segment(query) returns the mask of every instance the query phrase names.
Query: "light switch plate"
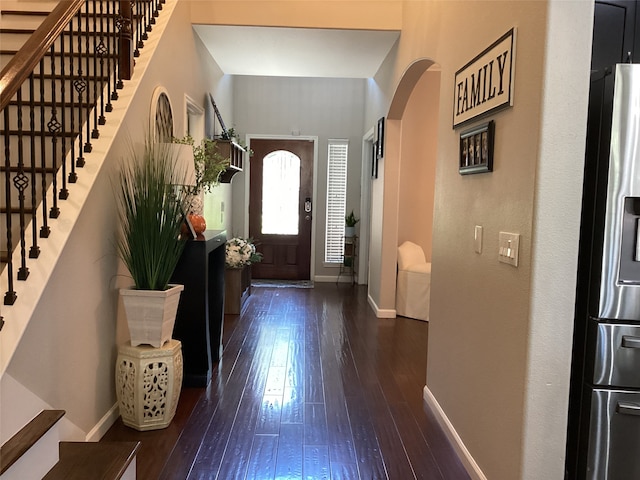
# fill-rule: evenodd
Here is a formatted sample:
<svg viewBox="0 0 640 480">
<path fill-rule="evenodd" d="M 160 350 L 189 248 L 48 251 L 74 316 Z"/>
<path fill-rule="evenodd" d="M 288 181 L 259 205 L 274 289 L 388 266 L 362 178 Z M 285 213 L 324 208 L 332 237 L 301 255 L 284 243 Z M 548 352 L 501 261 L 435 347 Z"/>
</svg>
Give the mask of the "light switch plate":
<svg viewBox="0 0 640 480">
<path fill-rule="evenodd" d="M 520 234 L 504 232 L 499 232 L 499 249 L 498 253 L 500 262 L 506 263 L 518 267 L 519 251 L 519 246 Z"/>
<path fill-rule="evenodd" d="M 482 245 L 483 227 L 479 225 L 476 225 L 474 231 L 474 244 L 475 252 L 479 254 L 483 253 L 482 252 Z"/>
</svg>

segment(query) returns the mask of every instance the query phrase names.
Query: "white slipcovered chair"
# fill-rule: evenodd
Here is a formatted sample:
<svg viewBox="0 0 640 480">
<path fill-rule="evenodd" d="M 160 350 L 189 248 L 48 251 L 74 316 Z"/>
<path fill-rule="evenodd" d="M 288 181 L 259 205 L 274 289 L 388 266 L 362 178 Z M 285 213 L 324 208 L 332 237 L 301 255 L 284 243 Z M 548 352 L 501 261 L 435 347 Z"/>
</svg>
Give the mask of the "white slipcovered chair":
<svg viewBox="0 0 640 480">
<path fill-rule="evenodd" d="M 398 247 L 398 270 L 396 294 L 396 314 L 402 316 L 422 320 L 428 320 L 430 292 L 431 264 L 426 262 L 424 253 L 420 245 L 407 241 Z"/>
</svg>

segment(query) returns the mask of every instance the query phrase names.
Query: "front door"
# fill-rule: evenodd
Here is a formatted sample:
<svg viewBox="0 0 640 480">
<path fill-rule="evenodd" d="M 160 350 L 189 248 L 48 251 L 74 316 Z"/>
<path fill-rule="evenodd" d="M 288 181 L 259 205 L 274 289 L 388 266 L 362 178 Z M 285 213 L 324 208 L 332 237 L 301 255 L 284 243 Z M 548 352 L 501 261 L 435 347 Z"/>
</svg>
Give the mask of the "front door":
<svg viewBox="0 0 640 480">
<path fill-rule="evenodd" d="M 314 142 L 309 140 L 252 139 L 250 147 L 255 152 L 251 160 L 250 175 L 249 234 L 254 240 L 258 251 L 264 255 L 262 261 L 252 265 L 252 277 L 260 279 L 310 280 L 311 246 L 313 158 L 314 152 Z"/>
</svg>

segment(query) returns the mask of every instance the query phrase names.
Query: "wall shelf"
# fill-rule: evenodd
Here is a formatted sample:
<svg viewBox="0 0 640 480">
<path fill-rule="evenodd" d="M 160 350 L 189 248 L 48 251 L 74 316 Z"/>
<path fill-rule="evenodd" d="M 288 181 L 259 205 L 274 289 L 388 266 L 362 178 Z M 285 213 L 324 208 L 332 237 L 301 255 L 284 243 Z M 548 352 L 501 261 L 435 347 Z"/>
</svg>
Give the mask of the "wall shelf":
<svg viewBox="0 0 640 480">
<path fill-rule="evenodd" d="M 244 148 L 235 142 L 229 140 L 217 139 L 216 142 L 216 146 L 219 153 L 224 157 L 229 159 L 230 163 L 229 167 L 220 175 L 219 180 L 222 183 L 230 183 L 233 176 L 237 173 L 243 171 L 244 163 L 244 155 L 246 151 Z"/>
</svg>

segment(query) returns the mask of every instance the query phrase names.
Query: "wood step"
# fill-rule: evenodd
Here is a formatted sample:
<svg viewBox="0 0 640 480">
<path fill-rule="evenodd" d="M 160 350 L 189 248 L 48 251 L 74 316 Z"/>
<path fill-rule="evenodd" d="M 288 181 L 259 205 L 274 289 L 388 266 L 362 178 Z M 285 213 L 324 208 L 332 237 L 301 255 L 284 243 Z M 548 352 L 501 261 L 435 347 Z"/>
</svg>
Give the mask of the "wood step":
<svg viewBox="0 0 640 480">
<path fill-rule="evenodd" d="M 32 28 L 0 28 L 0 34 L 25 34 L 29 35 L 34 33 L 36 29 Z"/>
<path fill-rule="evenodd" d="M 0 449 L 0 476 L 9 468 L 45 434 L 54 425 L 64 416 L 65 410 L 44 410 L 33 419 L 3 445 Z"/>
<path fill-rule="evenodd" d="M 135 457 L 140 447 L 140 442 L 60 442 L 60 460 L 42 480 L 86 480 L 90 479 L 117 480 L 121 478 Z"/>
<path fill-rule="evenodd" d="M 92 52 L 80 52 L 82 53 L 74 52 L 72 53 L 64 51 L 64 57 L 84 58 L 88 57 L 93 59 L 94 53 Z M 0 55 L 16 55 L 19 50 L 15 49 L 0 49 Z M 106 53 L 102 58 L 106 59 L 108 58 L 113 59 L 117 59 L 118 55 L 114 53 Z M 63 55 L 60 51 L 56 51 L 53 56 L 57 58 Z M 52 53 L 49 51 L 43 56 L 50 58 Z"/>
<path fill-rule="evenodd" d="M 0 11 L 0 15 L 4 15 L 27 16 L 41 16 L 46 17 L 52 12 L 42 10 L 38 11 L 24 10 L 4 10 L 4 9 Z"/>
</svg>

